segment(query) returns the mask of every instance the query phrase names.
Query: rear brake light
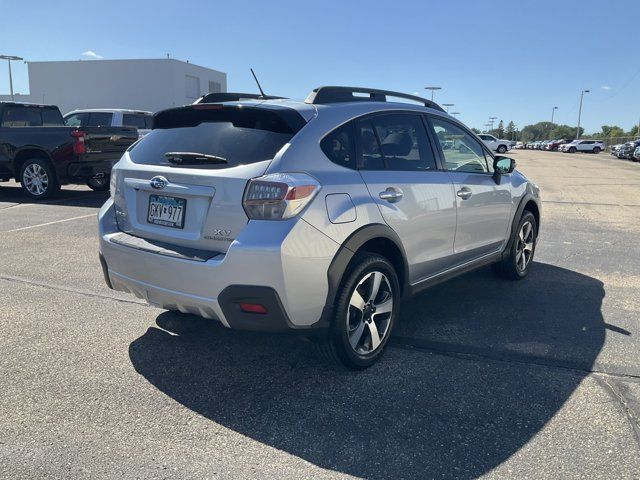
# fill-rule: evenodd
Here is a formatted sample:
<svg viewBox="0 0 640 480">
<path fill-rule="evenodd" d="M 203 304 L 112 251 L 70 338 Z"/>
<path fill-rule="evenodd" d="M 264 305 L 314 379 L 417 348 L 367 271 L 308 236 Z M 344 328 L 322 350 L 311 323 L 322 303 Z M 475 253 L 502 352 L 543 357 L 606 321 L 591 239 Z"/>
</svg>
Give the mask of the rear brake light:
<svg viewBox="0 0 640 480">
<path fill-rule="evenodd" d="M 267 314 L 268 312 L 267 308 L 264 305 L 251 303 L 242 302 L 238 304 L 239 306 L 242 311 L 248 313 Z"/>
<path fill-rule="evenodd" d="M 86 153 L 85 137 L 86 133 L 78 130 L 75 130 L 70 133 L 75 139 L 73 147 L 74 154 L 78 155 Z"/>
<path fill-rule="evenodd" d="M 243 205 L 249 219 L 272 220 L 282 220 L 292 218 L 301 212 L 313 199 L 320 188 L 320 184 L 311 176 L 301 173 L 284 173 L 280 174 L 270 174 L 250 180 L 244 196 Z"/>
</svg>

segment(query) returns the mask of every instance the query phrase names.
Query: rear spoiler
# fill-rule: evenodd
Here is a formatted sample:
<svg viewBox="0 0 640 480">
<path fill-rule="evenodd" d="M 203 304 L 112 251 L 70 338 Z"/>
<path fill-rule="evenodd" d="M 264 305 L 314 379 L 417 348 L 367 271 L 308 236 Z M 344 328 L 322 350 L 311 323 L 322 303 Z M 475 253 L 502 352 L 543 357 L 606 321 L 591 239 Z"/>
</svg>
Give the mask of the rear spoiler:
<svg viewBox="0 0 640 480">
<path fill-rule="evenodd" d="M 194 104 L 209 103 L 216 103 L 237 101 L 246 100 L 263 100 L 286 99 L 284 97 L 248 93 L 229 92 L 222 92 L 218 93 L 210 93 L 202 96 L 194 102 Z"/>
</svg>

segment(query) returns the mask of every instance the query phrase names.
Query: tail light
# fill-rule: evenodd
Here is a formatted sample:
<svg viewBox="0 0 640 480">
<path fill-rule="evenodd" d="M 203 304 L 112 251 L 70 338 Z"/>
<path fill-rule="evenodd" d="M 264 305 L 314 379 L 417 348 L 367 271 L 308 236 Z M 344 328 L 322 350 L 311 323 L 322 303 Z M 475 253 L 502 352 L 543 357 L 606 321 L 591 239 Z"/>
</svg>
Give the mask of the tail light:
<svg viewBox="0 0 640 480">
<path fill-rule="evenodd" d="M 86 133 L 78 130 L 75 130 L 70 133 L 75 139 L 73 147 L 74 154 L 78 155 L 86 153 L 85 137 Z"/>
<path fill-rule="evenodd" d="M 271 174 L 256 178 L 250 181 L 244 195 L 243 206 L 247 215 L 250 219 L 271 220 L 282 220 L 292 218 L 301 212 L 313 199 L 320 188 L 320 184 L 311 176 L 301 173 L 282 173 L 280 174 Z"/>
</svg>

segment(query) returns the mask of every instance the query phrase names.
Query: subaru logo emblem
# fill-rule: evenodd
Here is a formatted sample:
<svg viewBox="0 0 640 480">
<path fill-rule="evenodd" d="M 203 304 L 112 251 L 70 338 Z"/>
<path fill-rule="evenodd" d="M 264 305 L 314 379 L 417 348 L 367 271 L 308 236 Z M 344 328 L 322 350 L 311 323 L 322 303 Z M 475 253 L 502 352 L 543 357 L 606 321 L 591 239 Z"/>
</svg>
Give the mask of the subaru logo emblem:
<svg viewBox="0 0 640 480">
<path fill-rule="evenodd" d="M 168 182 L 166 178 L 162 176 L 154 176 L 150 181 L 150 186 L 155 189 L 157 190 L 161 190 L 165 188 L 167 186 Z"/>
</svg>

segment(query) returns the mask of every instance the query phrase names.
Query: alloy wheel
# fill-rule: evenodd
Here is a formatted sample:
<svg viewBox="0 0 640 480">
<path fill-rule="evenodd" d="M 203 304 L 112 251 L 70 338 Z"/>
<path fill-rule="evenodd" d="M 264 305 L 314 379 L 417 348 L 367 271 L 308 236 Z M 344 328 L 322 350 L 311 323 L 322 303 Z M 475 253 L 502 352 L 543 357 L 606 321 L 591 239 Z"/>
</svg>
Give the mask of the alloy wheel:
<svg viewBox="0 0 640 480">
<path fill-rule="evenodd" d="M 40 165 L 34 163 L 28 165 L 23 172 L 22 182 L 26 189 L 32 194 L 36 196 L 41 196 L 46 192 L 49 185 L 49 178 L 45 169 Z"/>
<path fill-rule="evenodd" d="M 352 294 L 347 310 L 348 339 L 353 350 L 360 355 L 367 355 L 378 349 L 385 339 L 389 331 L 393 309 L 393 293 L 390 282 L 386 275 L 379 271 L 366 273 L 356 286 Z"/>
<path fill-rule="evenodd" d="M 527 268 L 533 256 L 535 238 L 534 237 L 534 229 L 531 222 L 528 221 L 523 223 L 518 235 L 516 250 L 516 265 L 519 271 L 522 272 Z"/>
</svg>

